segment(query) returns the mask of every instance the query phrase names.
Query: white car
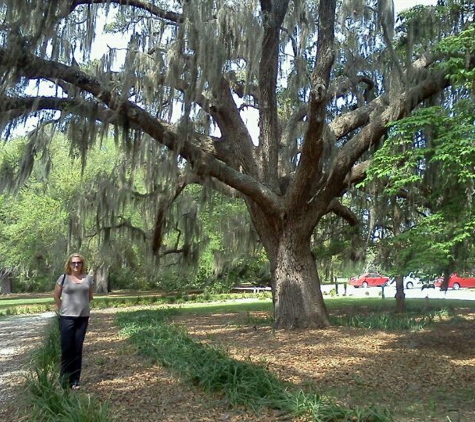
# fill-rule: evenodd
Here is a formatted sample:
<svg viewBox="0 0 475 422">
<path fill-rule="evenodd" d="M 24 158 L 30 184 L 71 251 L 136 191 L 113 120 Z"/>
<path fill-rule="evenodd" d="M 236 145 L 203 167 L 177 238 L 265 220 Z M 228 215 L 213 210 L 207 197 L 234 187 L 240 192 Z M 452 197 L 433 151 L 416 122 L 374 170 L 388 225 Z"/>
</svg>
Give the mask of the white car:
<svg viewBox="0 0 475 422">
<path fill-rule="evenodd" d="M 408 275 L 403 277 L 403 285 L 405 289 L 411 289 L 415 287 L 421 288 L 424 284 L 424 282 L 417 276 L 413 273 L 409 273 Z M 396 281 L 394 277 L 387 283 L 394 286 Z"/>
<path fill-rule="evenodd" d="M 411 273 L 408 275 L 403 277 L 403 284 L 405 289 L 411 289 L 415 287 L 416 285 L 419 287 L 423 284 L 420 278 L 416 276 L 412 273 Z"/>
</svg>

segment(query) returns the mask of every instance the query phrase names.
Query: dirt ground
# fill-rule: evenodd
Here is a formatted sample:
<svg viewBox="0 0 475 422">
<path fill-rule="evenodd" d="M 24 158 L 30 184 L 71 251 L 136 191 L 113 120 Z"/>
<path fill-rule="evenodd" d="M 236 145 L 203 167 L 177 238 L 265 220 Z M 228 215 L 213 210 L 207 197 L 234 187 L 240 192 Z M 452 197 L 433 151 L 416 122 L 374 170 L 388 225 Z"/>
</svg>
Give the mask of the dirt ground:
<svg viewBox="0 0 475 422">
<path fill-rule="evenodd" d="M 17 422 L 19 418 L 15 415 L 15 411 L 22 408 L 21 401 L 21 385 L 25 379 L 26 371 L 32 350 L 42 341 L 42 331 L 52 313 L 29 316 L 23 316 L 4 318 L 0 318 L 0 421 L 11 422 Z"/>
<path fill-rule="evenodd" d="M 234 358 L 248 360 L 262 364 L 282 378 L 303 386 L 310 383 L 346 406 L 386 406 L 391 410 L 396 422 L 475 422 L 475 315 L 466 313 L 455 323 L 443 322 L 423 331 L 411 333 L 394 333 L 337 327 L 321 330 L 273 332 L 269 327 L 249 326 L 248 314 L 188 315 L 177 320 L 196 340 L 223 345 Z M 132 346 L 118 334 L 113 311 L 94 311 L 86 339 L 81 394 L 90 394 L 110 402 L 120 421 L 163 422 L 194 421 L 275 421 L 288 419 L 271 411 L 257 416 L 241 409 L 231 409 L 217 396 L 210 397 L 174 377 L 166 370 L 136 355 Z M 0 421 L 17 421 L 5 418 L 5 413 L 0 412 Z M 7 408 L 11 407 L 13 395 L 8 401 Z"/>
</svg>

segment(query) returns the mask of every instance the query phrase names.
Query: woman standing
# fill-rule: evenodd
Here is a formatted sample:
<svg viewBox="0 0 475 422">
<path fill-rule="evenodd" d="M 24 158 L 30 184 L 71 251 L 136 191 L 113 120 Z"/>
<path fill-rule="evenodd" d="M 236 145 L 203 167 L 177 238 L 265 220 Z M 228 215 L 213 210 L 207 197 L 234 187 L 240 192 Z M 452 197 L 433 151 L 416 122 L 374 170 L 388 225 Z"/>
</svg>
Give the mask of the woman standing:
<svg viewBox="0 0 475 422">
<path fill-rule="evenodd" d="M 60 315 L 59 326 L 60 330 L 61 360 L 60 378 L 63 385 L 68 385 L 73 389 L 79 389 L 82 361 L 82 357 L 83 345 L 89 320 L 90 312 L 89 304 L 93 297 L 93 281 L 91 277 L 87 275 L 87 267 L 83 256 L 79 254 L 75 253 L 69 256 L 64 267 L 64 274 L 59 277 L 56 283 L 54 293 L 54 299 Z"/>
</svg>

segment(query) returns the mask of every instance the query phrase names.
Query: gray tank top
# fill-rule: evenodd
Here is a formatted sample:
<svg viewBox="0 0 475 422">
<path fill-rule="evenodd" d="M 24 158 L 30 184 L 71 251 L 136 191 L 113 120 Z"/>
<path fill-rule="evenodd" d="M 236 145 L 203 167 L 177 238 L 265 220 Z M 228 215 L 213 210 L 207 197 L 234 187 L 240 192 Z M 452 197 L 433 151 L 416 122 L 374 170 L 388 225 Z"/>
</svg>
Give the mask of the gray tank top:
<svg viewBox="0 0 475 422">
<path fill-rule="evenodd" d="M 56 283 L 61 286 L 62 284 L 62 293 L 61 297 L 62 301 L 60 312 L 60 316 L 82 317 L 86 317 L 90 316 L 89 297 L 89 289 L 93 284 L 93 279 L 87 275 L 81 283 L 74 283 L 68 275 L 64 278 L 64 284 L 63 280 L 64 275 L 61 275 L 58 279 Z"/>
</svg>

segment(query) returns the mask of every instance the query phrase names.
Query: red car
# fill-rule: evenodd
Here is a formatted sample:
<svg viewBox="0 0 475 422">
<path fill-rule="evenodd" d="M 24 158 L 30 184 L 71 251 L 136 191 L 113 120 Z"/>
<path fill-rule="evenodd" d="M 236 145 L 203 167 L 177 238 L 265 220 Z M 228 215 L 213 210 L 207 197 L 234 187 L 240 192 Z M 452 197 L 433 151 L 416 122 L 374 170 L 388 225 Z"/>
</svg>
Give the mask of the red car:
<svg viewBox="0 0 475 422">
<path fill-rule="evenodd" d="M 461 277 L 454 273 L 450 275 L 448 284 L 448 288 L 453 288 L 451 289 L 457 290 L 461 288 L 475 288 L 475 276 L 465 277 Z M 443 277 L 439 277 L 434 283 L 434 287 L 441 287 L 443 281 Z"/>
<path fill-rule="evenodd" d="M 385 285 L 388 281 L 390 277 L 383 276 L 377 273 L 366 273 L 358 277 L 353 277 L 349 279 L 349 284 L 355 287 L 361 287 L 365 288 L 371 286 L 380 286 Z"/>
</svg>

